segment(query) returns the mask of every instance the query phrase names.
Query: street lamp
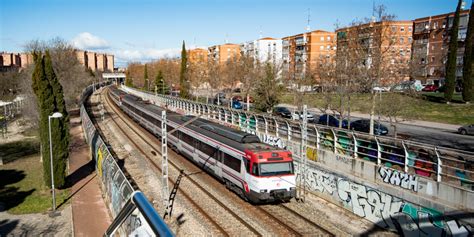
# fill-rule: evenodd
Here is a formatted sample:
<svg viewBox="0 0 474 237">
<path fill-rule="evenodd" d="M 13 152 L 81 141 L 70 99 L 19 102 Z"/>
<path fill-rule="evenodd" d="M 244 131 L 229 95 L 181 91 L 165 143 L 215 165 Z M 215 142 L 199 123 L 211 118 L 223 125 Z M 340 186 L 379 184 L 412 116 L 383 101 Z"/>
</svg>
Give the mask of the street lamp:
<svg viewBox="0 0 474 237">
<path fill-rule="evenodd" d="M 55 112 L 50 116 L 48 116 L 49 135 L 50 154 L 50 165 L 51 179 L 52 197 L 52 211 L 54 212 L 56 208 L 55 199 L 55 191 L 54 182 L 53 163 L 52 147 L 51 130 L 51 118 L 60 118 L 64 116 L 59 112 Z"/>
</svg>

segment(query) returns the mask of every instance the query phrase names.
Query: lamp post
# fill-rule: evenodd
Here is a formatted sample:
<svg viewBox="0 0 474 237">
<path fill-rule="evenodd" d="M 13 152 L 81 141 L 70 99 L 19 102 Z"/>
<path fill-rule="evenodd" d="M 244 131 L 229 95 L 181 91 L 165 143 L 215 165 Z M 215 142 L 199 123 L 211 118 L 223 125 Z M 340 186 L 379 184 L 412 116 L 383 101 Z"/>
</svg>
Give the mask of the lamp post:
<svg viewBox="0 0 474 237">
<path fill-rule="evenodd" d="M 53 167 L 53 161 L 52 148 L 51 129 L 51 118 L 60 118 L 64 115 L 60 114 L 62 113 L 56 112 L 49 116 L 48 117 L 49 135 L 50 154 L 50 165 L 51 179 L 52 197 L 52 210 L 54 213 L 56 208 L 55 197 L 54 176 Z"/>
</svg>

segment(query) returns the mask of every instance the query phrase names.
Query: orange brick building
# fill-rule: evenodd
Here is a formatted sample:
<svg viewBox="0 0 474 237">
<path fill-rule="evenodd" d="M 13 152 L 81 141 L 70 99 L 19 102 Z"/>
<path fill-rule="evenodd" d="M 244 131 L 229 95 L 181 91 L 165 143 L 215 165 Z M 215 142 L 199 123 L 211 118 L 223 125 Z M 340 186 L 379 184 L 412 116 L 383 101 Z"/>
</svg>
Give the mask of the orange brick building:
<svg viewBox="0 0 474 237">
<path fill-rule="evenodd" d="M 315 73 L 319 64 L 324 60 L 333 58 L 336 51 L 336 33 L 320 30 L 316 30 L 307 33 L 303 33 L 282 38 L 282 50 L 283 72 L 287 74 L 290 78 L 298 78 L 303 77 L 304 73 L 310 72 Z"/>
<path fill-rule="evenodd" d="M 351 77 L 351 72 L 347 70 L 348 68 L 365 67 L 369 73 L 374 73 L 378 70 L 372 70 L 373 67 L 379 67 L 379 76 L 377 84 L 386 86 L 395 84 L 401 81 L 409 79 L 410 73 L 410 65 L 413 24 L 413 21 L 383 21 L 379 22 L 372 22 L 364 24 L 343 28 L 336 30 L 337 36 L 337 45 L 336 62 L 339 67 Z"/>
<path fill-rule="evenodd" d="M 78 60 L 80 64 L 85 66 L 95 71 L 105 71 L 114 72 L 114 55 L 107 54 L 103 54 L 79 50 L 76 50 L 75 53 Z M 10 53 L 2 52 L 0 55 L 0 71 L 18 70 L 21 68 L 25 68 L 29 65 L 34 63 L 32 54 L 26 53 Z"/>
<path fill-rule="evenodd" d="M 454 16 L 454 12 L 415 19 L 413 23 L 413 50 L 412 54 L 413 64 L 416 69 L 413 74 L 414 77 L 428 84 L 439 84 L 445 78 L 445 70 L 449 45 L 449 33 L 452 27 Z M 458 33 L 457 69 L 456 74 L 457 77 L 462 77 L 462 71 L 464 48 L 464 41 L 466 37 L 468 21 L 469 21 L 469 10 L 465 10 L 461 12 Z"/>
<path fill-rule="evenodd" d="M 207 61 L 208 57 L 208 51 L 207 49 L 199 48 L 194 48 L 196 49 L 192 49 L 188 50 L 188 59 L 190 63 L 203 63 Z"/>
<path fill-rule="evenodd" d="M 230 60 L 234 58 L 239 58 L 241 55 L 240 46 L 241 45 L 237 44 L 225 43 L 227 44 L 212 46 L 208 48 L 208 60 L 212 60 L 216 61 L 220 65 L 224 65 Z"/>
</svg>

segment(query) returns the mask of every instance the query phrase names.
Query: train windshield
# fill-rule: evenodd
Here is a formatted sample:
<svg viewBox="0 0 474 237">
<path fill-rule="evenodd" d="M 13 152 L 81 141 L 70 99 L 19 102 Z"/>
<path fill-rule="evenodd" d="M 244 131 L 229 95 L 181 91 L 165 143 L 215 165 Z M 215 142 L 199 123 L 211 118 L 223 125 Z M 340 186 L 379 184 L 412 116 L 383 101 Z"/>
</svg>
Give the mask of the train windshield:
<svg viewBox="0 0 474 237">
<path fill-rule="evenodd" d="M 281 175 L 294 174 L 293 162 L 273 162 L 271 163 L 259 163 L 258 166 L 259 167 L 255 166 L 253 171 L 254 175 L 261 176 L 268 176 Z"/>
</svg>

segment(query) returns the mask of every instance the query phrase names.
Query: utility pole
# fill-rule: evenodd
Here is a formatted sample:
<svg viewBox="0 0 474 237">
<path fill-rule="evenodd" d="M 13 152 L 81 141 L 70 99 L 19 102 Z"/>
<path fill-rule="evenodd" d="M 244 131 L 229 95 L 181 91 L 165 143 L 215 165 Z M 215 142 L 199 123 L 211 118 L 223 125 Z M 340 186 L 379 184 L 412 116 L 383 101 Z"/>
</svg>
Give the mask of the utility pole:
<svg viewBox="0 0 474 237">
<path fill-rule="evenodd" d="M 162 111 L 161 136 L 161 144 L 162 166 L 162 190 L 163 202 L 165 209 L 166 212 L 168 212 L 169 204 L 169 196 L 168 175 L 168 165 L 167 144 L 167 128 L 166 115 L 166 111 Z"/>
<path fill-rule="evenodd" d="M 302 201 L 303 202 L 305 201 L 307 174 L 307 121 L 307 105 L 303 105 L 303 116 L 302 131 L 301 152 L 301 158 L 300 162 L 301 166 L 300 170 L 301 178 L 300 186 L 302 186 L 300 190 L 300 195 L 299 193 L 298 199 Z"/>
</svg>

